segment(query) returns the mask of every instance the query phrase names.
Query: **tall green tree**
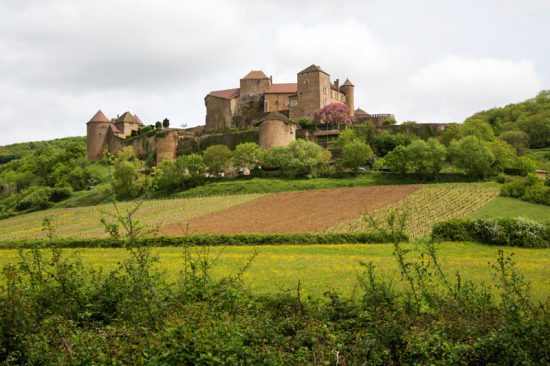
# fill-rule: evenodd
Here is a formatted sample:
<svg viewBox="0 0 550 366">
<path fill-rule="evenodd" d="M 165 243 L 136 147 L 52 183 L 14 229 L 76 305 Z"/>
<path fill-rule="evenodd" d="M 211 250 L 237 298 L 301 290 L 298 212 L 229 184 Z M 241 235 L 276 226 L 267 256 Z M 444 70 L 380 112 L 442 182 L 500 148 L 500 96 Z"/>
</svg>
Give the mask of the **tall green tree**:
<svg viewBox="0 0 550 366">
<path fill-rule="evenodd" d="M 230 164 L 231 158 L 234 156 L 226 145 L 217 144 L 219 145 L 210 145 L 203 153 L 204 162 L 207 166 L 211 174 L 218 175 L 223 172 L 226 167 Z"/>
<path fill-rule="evenodd" d="M 238 144 L 233 153 L 234 157 L 234 161 L 239 167 L 244 168 L 251 169 L 258 165 L 262 158 L 263 152 L 256 143 L 250 142 Z"/>
<path fill-rule="evenodd" d="M 357 175 L 359 171 L 359 167 L 368 163 L 372 156 L 373 156 L 373 152 L 369 145 L 357 139 L 352 141 L 345 144 L 342 149 L 342 162 L 343 166 L 350 168 L 353 170 L 354 175 Z"/>
<path fill-rule="evenodd" d="M 451 144 L 449 150 L 449 154 L 453 163 L 458 167 L 464 169 L 467 175 L 473 178 L 480 178 L 484 179 L 490 175 L 492 171 L 492 166 L 495 160 L 495 157 L 487 145 L 474 136 L 468 136 L 458 140 L 454 140 Z"/>
<path fill-rule="evenodd" d="M 144 193 L 149 187 L 149 180 L 145 175 L 140 173 L 140 170 L 144 167 L 144 163 L 137 158 L 132 147 L 126 147 L 117 153 L 114 162 L 111 185 L 114 193 L 117 198 L 134 198 Z"/>
</svg>

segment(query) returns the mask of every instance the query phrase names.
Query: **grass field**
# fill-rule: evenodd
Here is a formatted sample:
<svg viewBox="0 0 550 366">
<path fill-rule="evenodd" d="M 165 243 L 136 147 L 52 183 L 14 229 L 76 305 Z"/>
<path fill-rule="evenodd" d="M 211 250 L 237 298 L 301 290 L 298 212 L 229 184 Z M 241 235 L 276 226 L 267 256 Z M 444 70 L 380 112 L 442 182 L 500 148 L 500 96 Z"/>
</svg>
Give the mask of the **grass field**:
<svg viewBox="0 0 550 366">
<path fill-rule="evenodd" d="M 498 191 L 489 185 L 473 184 L 441 184 L 437 185 L 427 185 L 399 201 L 374 212 L 371 216 L 378 222 L 384 222 L 390 213 L 395 212 L 405 213 L 408 219 L 405 231 L 412 238 L 417 238 L 430 234 L 434 223 L 452 218 L 458 218 L 465 217 L 479 210 L 498 195 Z M 368 222 L 362 218 L 358 218 L 337 224 L 326 230 L 333 232 L 356 232 L 373 230 Z"/>
<path fill-rule="evenodd" d="M 506 197 L 497 197 L 489 202 L 489 203 L 473 214 L 471 216 L 475 218 L 494 217 L 525 217 L 542 223 L 546 222 L 550 222 L 550 206 L 548 206 L 522 201 L 518 199 Z"/>
<path fill-rule="evenodd" d="M 275 178 L 262 178 L 244 179 L 240 178 L 236 179 L 214 182 L 185 191 L 177 193 L 173 196 L 180 197 L 198 197 L 216 195 L 262 193 L 274 193 L 290 191 L 298 191 L 316 189 L 344 188 L 351 187 L 383 185 L 421 184 L 425 181 L 421 178 L 410 175 L 405 177 L 394 175 L 387 173 L 373 172 L 369 172 L 355 177 L 348 176 L 336 178 L 295 179 Z M 465 176 L 461 174 L 451 173 L 442 173 L 440 179 L 441 182 L 462 182 L 466 180 Z"/>
<path fill-rule="evenodd" d="M 89 207 L 46 210 L 18 216 L 4 220 L 0 220 L 0 240 L 14 240 L 40 238 L 45 237 L 42 227 L 44 217 L 51 217 L 56 231 L 56 236 L 68 238 L 82 238 L 103 237 L 107 235 L 100 220 L 104 212 L 114 212 L 112 203 Z M 227 208 L 259 198 L 262 195 L 257 194 L 253 195 L 238 195 L 223 197 L 211 197 L 186 199 L 146 200 L 134 218 L 143 224 L 153 226 L 157 225 L 161 226 L 184 221 L 203 215 Z M 134 203 L 130 202 L 122 202 L 119 206 L 123 209 L 131 208 Z"/>
<path fill-rule="evenodd" d="M 393 279 L 396 286 L 402 286 L 393 255 L 393 247 L 387 244 L 367 244 L 363 245 L 325 245 L 244 247 L 210 248 L 210 255 L 213 259 L 221 249 L 222 252 L 213 269 L 214 277 L 236 274 L 256 249 L 258 254 L 249 270 L 245 275 L 246 281 L 256 293 L 263 293 L 294 290 L 300 280 L 304 294 L 319 296 L 332 289 L 347 296 L 352 295 L 356 282 L 357 276 L 361 271 L 360 261 L 365 262 L 373 261 L 380 275 Z M 453 276 L 456 271 L 460 271 L 464 279 L 469 279 L 479 284 L 492 282 L 494 272 L 490 265 L 496 261 L 498 248 L 471 243 L 444 243 L 439 245 L 441 258 L 447 273 Z M 503 248 L 506 254 L 512 253 L 518 269 L 533 284 L 533 299 L 543 300 L 550 296 L 550 249 Z M 112 269 L 127 254 L 124 249 L 79 249 L 78 251 L 88 266 Z M 172 281 L 176 279 L 182 263 L 182 248 L 153 249 L 160 255 L 160 269 L 165 270 Z M 0 266 L 17 261 L 18 254 L 17 250 L 1 250 L 0 255 Z M 412 249 L 411 258 L 417 258 L 422 247 L 411 244 L 405 246 Z"/>
</svg>

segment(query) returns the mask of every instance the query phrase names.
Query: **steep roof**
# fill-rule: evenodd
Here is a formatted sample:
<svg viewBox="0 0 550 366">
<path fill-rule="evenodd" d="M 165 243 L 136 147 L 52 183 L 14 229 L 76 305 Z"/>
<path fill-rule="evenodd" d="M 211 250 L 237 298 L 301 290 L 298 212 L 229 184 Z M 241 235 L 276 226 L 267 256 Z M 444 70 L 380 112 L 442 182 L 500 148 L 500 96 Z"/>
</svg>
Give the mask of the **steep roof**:
<svg viewBox="0 0 550 366">
<path fill-rule="evenodd" d="M 344 83 L 343 82 L 342 86 L 354 86 L 350 81 L 349 79 L 346 79 Z"/>
<path fill-rule="evenodd" d="M 144 125 L 143 121 L 139 118 L 137 114 L 136 115 L 135 113 L 134 118 L 136 121 L 137 122 L 141 125 Z"/>
<path fill-rule="evenodd" d="M 141 125 L 144 125 L 137 115 L 134 115 L 130 112 L 128 111 L 115 118 L 111 121 L 116 124 L 121 123 L 137 123 Z"/>
<path fill-rule="evenodd" d="M 281 121 L 285 122 L 287 124 L 291 123 L 295 123 L 295 122 L 291 120 L 284 115 L 278 112 L 279 111 L 274 111 L 272 112 L 271 112 L 257 123 L 259 125 L 267 121 L 275 121 L 273 120 Z"/>
<path fill-rule="evenodd" d="M 264 73 L 260 70 L 253 70 L 248 73 L 248 74 L 244 76 L 241 80 L 248 79 L 269 79 L 269 77 Z"/>
<path fill-rule="evenodd" d="M 297 83 L 280 83 L 278 84 L 271 84 L 269 88 L 265 91 L 265 94 L 289 94 L 296 93 L 297 91 Z"/>
<path fill-rule="evenodd" d="M 215 91 L 211 91 L 207 96 L 217 97 L 218 98 L 231 100 L 239 96 L 240 94 L 240 88 L 235 88 L 233 89 L 219 90 Z"/>
<path fill-rule="evenodd" d="M 96 122 L 101 123 L 109 123 L 111 122 L 104 114 L 101 110 L 98 110 L 94 116 L 90 119 L 88 123 Z"/>
<path fill-rule="evenodd" d="M 309 72 L 321 72 L 327 75 L 330 75 L 324 71 L 318 66 L 314 64 L 313 64 L 308 67 L 300 72 L 299 73 L 299 74 Z"/>
<path fill-rule="evenodd" d="M 356 114 L 368 114 L 368 113 L 361 109 L 362 108 L 358 108 L 353 112 Z"/>
</svg>

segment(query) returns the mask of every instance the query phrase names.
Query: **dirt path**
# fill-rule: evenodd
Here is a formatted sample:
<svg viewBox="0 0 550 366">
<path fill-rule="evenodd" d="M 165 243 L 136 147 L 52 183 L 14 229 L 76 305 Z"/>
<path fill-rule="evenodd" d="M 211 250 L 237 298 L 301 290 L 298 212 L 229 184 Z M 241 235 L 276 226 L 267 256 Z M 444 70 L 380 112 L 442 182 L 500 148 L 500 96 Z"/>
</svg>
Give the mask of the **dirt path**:
<svg viewBox="0 0 550 366">
<path fill-rule="evenodd" d="M 386 186 L 328 189 L 281 193 L 262 197 L 254 201 L 193 219 L 188 222 L 177 223 L 161 228 L 160 233 L 164 235 L 183 235 L 186 229 L 190 233 L 232 234 L 241 233 L 292 233 L 321 231 L 339 222 L 358 217 L 367 210 L 371 211 L 380 208 L 397 201 L 420 188 L 416 185 L 401 185 L 399 186 Z"/>
</svg>

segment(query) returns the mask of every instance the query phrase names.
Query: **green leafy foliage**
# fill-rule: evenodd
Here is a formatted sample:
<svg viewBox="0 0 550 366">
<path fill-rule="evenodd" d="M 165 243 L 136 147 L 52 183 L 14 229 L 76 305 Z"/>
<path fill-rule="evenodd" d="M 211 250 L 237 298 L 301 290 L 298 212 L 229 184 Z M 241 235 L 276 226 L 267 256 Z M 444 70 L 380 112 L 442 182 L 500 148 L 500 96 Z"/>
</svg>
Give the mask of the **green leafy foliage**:
<svg viewBox="0 0 550 366">
<path fill-rule="evenodd" d="M 117 198 L 134 198 L 144 194 L 150 182 L 147 176 L 141 173 L 140 170 L 144 168 L 144 164 L 135 155 L 132 147 L 127 147 L 118 152 L 114 160 L 112 178 L 111 184 L 113 191 Z"/>
<path fill-rule="evenodd" d="M 510 104 L 504 107 L 492 109 L 477 113 L 470 117 L 465 121 L 481 121 L 489 124 L 497 134 L 503 134 L 507 131 L 522 130 L 529 138 L 529 146 L 532 148 L 540 148 L 550 146 L 550 91 L 546 90 L 540 92 L 536 97 L 520 103 Z M 488 133 L 484 128 L 482 134 Z M 478 132 L 472 131 L 478 137 Z M 526 141 L 521 137 L 522 143 Z M 505 138 L 511 138 L 508 134 Z M 514 138 L 518 138 L 517 134 Z"/>
<path fill-rule="evenodd" d="M 485 143 L 474 136 L 468 136 L 458 140 L 454 140 L 449 147 L 449 155 L 452 162 L 460 168 L 464 169 L 467 175 L 473 178 L 480 179 L 486 178 L 492 174 L 492 167 L 495 160 L 495 156 L 486 145 Z"/>
<path fill-rule="evenodd" d="M 210 173 L 214 175 L 218 175 L 223 172 L 226 167 L 228 166 L 233 155 L 227 146 L 218 144 L 218 145 L 209 146 L 203 153 L 204 164 L 205 163 L 209 169 Z"/>
<path fill-rule="evenodd" d="M 415 140 L 407 146 L 401 145 L 396 148 L 385 156 L 385 162 L 392 172 L 402 175 L 409 173 L 415 173 L 430 179 L 438 180 L 440 171 L 442 170 L 447 154 L 447 148 L 443 145 L 433 138 L 429 138 L 427 142 L 423 140 Z"/>
<path fill-rule="evenodd" d="M 524 218 L 519 217 L 517 218 L 492 218 L 470 219 L 454 219 L 437 223 L 433 226 L 432 235 L 436 240 L 467 241 L 476 241 L 482 243 L 494 245 L 513 246 L 533 248 L 543 248 L 550 247 L 550 226 L 546 225 Z"/>
<path fill-rule="evenodd" d="M 67 255 L 60 249 L 20 251 L 19 263 L 3 268 L 0 289 L 0 362 L 10 364 L 83 364 L 220 365 L 251 364 L 256 365 L 357 364 L 547 364 L 550 360 L 548 333 L 550 329 L 548 302 L 534 306 L 530 299 L 529 285 L 515 267 L 514 259 L 500 252 L 494 264 L 496 295 L 457 274 L 452 278 L 447 276 L 435 243 L 424 243 L 420 259 L 415 260 L 397 236 L 392 236 L 394 257 L 403 286 L 399 289 L 379 273 L 373 262 L 361 263 L 364 272 L 359 275 L 354 298 L 347 298 L 330 291 L 321 298 L 304 297 L 299 279 L 294 290 L 261 296 L 253 294 L 246 285 L 245 275 L 259 253 L 254 253 L 237 272 L 218 279 L 211 275 L 220 252 L 204 247 L 182 247 L 181 275 L 169 282 L 165 274 L 156 269 L 158 258 L 136 240 L 124 241 L 128 256 L 109 272 L 85 267 L 79 254 Z M 119 223 L 126 228 L 140 227 L 123 218 L 127 214 L 130 219 L 133 212 L 120 212 Z M 140 230 L 124 230 L 130 238 L 137 239 Z M 395 218 L 393 228 L 398 230 L 403 220 Z M 44 228 L 54 236 L 51 228 L 45 223 Z"/>
<path fill-rule="evenodd" d="M 520 199 L 524 201 L 546 205 L 550 205 L 550 186 L 545 185 L 543 181 L 539 179 L 534 175 L 530 175 L 523 179 L 517 179 L 505 184 L 501 188 L 500 196 L 511 197 Z"/>
</svg>

